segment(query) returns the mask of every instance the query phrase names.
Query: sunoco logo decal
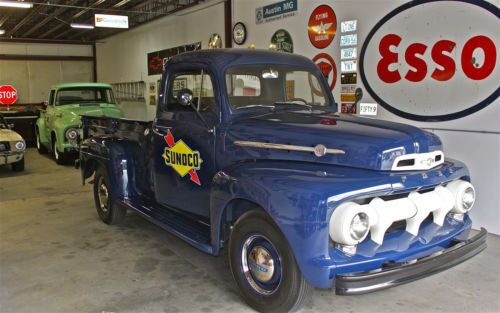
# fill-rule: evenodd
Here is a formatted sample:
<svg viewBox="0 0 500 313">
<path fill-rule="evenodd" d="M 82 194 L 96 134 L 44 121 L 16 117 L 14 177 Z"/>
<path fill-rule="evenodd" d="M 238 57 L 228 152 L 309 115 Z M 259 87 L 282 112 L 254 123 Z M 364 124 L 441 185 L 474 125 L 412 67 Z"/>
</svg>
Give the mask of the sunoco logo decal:
<svg viewBox="0 0 500 313">
<path fill-rule="evenodd" d="M 165 147 L 163 157 L 165 160 L 166 165 L 172 167 L 182 178 L 187 174 L 189 174 L 191 181 L 201 186 L 200 180 L 196 171 L 200 169 L 202 161 L 203 162 L 198 151 L 194 151 L 187 145 L 181 140 L 175 141 L 174 137 L 168 129 L 168 134 L 164 137 L 168 147 Z"/>
</svg>

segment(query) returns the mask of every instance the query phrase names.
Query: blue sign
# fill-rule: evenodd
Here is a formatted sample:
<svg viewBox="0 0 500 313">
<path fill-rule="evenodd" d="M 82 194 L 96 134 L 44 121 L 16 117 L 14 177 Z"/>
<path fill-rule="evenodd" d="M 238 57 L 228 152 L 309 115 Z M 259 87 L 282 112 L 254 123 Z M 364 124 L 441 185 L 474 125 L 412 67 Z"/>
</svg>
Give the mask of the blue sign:
<svg viewBox="0 0 500 313">
<path fill-rule="evenodd" d="M 273 21 L 292 16 L 296 16 L 295 15 L 296 10 L 297 12 L 298 4 L 297 0 L 287 0 L 268 5 L 262 7 L 256 8 L 256 24 L 260 24 L 260 23 Z"/>
</svg>

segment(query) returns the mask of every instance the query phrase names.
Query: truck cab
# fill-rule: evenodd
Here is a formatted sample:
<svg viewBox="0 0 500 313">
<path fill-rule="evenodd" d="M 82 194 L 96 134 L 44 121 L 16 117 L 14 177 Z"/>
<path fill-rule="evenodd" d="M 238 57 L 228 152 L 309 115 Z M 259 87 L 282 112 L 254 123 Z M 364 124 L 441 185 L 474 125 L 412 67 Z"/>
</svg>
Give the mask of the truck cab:
<svg viewBox="0 0 500 313">
<path fill-rule="evenodd" d="M 88 116 L 82 117 L 83 129 L 79 163 L 84 181 L 92 177 L 96 210 L 104 223 L 113 224 L 122 221 L 127 210 L 133 211 L 205 252 L 216 256 L 227 247 L 231 270 L 243 297 L 250 306 L 259 311 L 294 311 L 306 301 L 313 288 L 334 288 L 337 294 L 360 294 L 406 283 L 458 264 L 478 253 L 486 247 L 484 229 L 470 239 L 471 219 L 467 216 L 474 203 L 475 193 L 467 167 L 463 163 L 445 157 L 441 141 L 436 135 L 409 125 L 339 114 L 325 78 L 313 62 L 303 56 L 259 50 L 218 49 L 185 53 L 171 58 L 165 65 L 155 119 L 151 122 Z"/>
</svg>

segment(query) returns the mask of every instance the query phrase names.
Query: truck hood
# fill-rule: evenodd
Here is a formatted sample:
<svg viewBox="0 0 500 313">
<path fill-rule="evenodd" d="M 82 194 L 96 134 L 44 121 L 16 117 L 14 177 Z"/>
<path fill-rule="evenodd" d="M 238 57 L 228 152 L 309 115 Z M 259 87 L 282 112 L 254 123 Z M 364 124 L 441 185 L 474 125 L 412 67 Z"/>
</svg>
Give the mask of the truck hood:
<svg viewBox="0 0 500 313">
<path fill-rule="evenodd" d="M 288 112 L 282 112 L 242 118 L 233 122 L 228 128 L 225 138 L 225 153 L 232 154 L 231 159 L 255 159 L 301 161 L 320 163 L 378 170 L 390 170 L 395 157 L 402 154 L 422 153 L 442 150 L 442 143 L 436 135 L 408 125 L 360 117 L 345 115 L 327 114 L 323 115 Z M 339 149 L 341 153 L 329 153 L 322 156 L 317 156 L 312 152 L 293 150 L 286 150 L 262 147 L 251 143 L 261 143 L 296 146 L 300 148 L 305 147 L 310 148 L 322 145 L 329 149 Z"/>
<path fill-rule="evenodd" d="M 6 129 L 0 128 L 0 141 L 11 141 L 9 142 L 15 141 L 19 141 L 24 139 L 16 132 L 9 129 Z"/>
<path fill-rule="evenodd" d="M 115 105 L 111 104 L 95 104 L 91 105 L 85 104 L 70 104 L 66 105 L 58 106 L 57 111 L 63 115 L 62 118 L 66 120 L 69 123 L 79 123 L 81 115 L 101 116 L 116 117 L 121 117 L 121 113 L 119 109 Z"/>
</svg>

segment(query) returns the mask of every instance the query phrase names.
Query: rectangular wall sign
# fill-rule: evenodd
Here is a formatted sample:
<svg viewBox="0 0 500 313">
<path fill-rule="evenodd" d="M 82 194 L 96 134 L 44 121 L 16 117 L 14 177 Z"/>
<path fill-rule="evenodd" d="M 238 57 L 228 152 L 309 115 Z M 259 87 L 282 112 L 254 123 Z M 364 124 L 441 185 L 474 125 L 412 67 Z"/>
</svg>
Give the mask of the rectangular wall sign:
<svg viewBox="0 0 500 313">
<path fill-rule="evenodd" d="M 376 116 L 377 114 L 377 103 L 360 103 L 359 112 L 360 115 Z"/>
<path fill-rule="evenodd" d="M 298 0 L 287 0 L 256 8 L 255 15 L 256 24 L 259 24 L 273 21 L 278 20 L 292 16 L 295 16 L 296 12 L 298 8 Z"/>
<path fill-rule="evenodd" d="M 357 82 L 357 74 L 355 73 L 344 73 L 346 74 L 341 74 L 341 84 L 356 84 Z"/>
<path fill-rule="evenodd" d="M 148 75 L 155 75 L 162 74 L 163 68 L 163 60 L 165 59 L 167 60 L 172 57 L 178 54 L 185 52 L 197 50 L 201 50 L 201 42 L 200 42 L 190 44 L 176 47 L 162 50 L 153 52 L 147 54 L 147 59 Z"/>
<path fill-rule="evenodd" d="M 99 14 L 95 14 L 95 27 L 112 28 L 125 28 L 125 29 L 129 27 L 128 20 L 128 16 L 114 15 Z"/>
<path fill-rule="evenodd" d="M 357 34 L 351 34 L 349 35 L 342 35 L 340 39 L 340 45 L 341 47 L 348 46 L 353 46 L 357 45 Z"/>
<path fill-rule="evenodd" d="M 357 29 L 357 20 L 348 20 L 350 21 L 345 21 L 341 22 L 341 33 L 352 32 L 356 31 Z"/>
<path fill-rule="evenodd" d="M 353 59 L 357 58 L 357 48 L 355 47 L 351 47 L 353 48 L 345 48 L 341 49 L 341 58 L 342 60 L 347 59 Z"/>
<path fill-rule="evenodd" d="M 347 61 L 341 61 L 341 72 L 356 72 L 357 70 L 357 61 L 355 60 L 349 60 Z"/>
</svg>

